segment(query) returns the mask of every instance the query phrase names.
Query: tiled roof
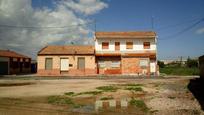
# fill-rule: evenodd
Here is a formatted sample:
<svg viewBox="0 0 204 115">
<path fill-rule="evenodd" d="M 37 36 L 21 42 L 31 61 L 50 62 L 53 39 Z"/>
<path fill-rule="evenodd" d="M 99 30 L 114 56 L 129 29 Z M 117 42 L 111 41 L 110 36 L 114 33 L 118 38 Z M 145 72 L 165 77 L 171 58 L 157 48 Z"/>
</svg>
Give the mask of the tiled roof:
<svg viewBox="0 0 204 115">
<path fill-rule="evenodd" d="M 98 38 L 154 38 L 156 37 L 156 33 L 151 31 L 135 31 L 133 32 L 96 32 L 95 34 L 97 39 Z"/>
<path fill-rule="evenodd" d="M 30 57 L 17 53 L 13 51 L 7 50 L 0 50 L 0 57 L 9 57 L 22 58 L 30 58 Z"/>
<path fill-rule="evenodd" d="M 94 54 L 94 47 L 92 46 L 87 46 L 83 45 L 85 46 L 81 45 L 83 46 L 69 45 L 71 46 L 48 46 L 44 47 L 41 51 L 38 52 L 38 55 L 58 55 L 58 54 L 62 55 L 77 54 Z"/>
</svg>

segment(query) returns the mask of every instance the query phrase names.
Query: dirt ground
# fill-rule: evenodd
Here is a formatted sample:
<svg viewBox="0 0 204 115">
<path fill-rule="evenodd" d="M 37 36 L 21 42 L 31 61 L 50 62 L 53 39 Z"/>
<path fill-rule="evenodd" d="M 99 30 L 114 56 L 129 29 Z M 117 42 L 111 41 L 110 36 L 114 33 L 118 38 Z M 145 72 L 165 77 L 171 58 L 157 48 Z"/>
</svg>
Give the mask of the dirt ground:
<svg viewBox="0 0 204 115">
<path fill-rule="evenodd" d="M 37 80 L 32 79 L 28 80 L 19 80 L 21 79 L 12 80 L 0 79 L 0 114 L 15 114 L 19 115 L 26 114 L 40 114 L 44 115 L 49 114 L 49 115 L 62 114 L 103 114 L 154 114 L 159 115 L 163 114 L 168 115 L 178 115 L 182 114 L 185 115 L 204 114 L 198 101 L 191 92 L 188 88 L 189 78 L 171 78 L 169 79 L 67 79 Z M 95 109 L 96 101 L 102 99 L 102 97 L 112 97 L 104 101 L 109 100 L 119 100 L 126 99 L 129 105 L 125 108 L 114 109 L 108 109 L 104 106 L 107 109 L 100 109 L 100 111 Z M 72 99 L 75 104 L 76 102 L 79 106 L 68 104 L 50 103 L 46 100 L 51 96 L 59 96 L 68 97 Z M 96 91 L 100 91 L 96 88 L 101 86 L 112 86 L 117 87 L 117 91 L 107 91 L 99 92 L 99 94 L 83 93 L 85 92 Z M 137 106 L 135 109 L 134 106 L 129 104 L 132 99 L 142 100 L 145 104 L 142 106 Z M 77 95 L 64 95 L 68 92 L 71 92 Z M 147 109 L 143 106 L 145 105 Z M 136 86 L 136 90 L 134 89 Z M 143 109 L 139 108 L 143 107 Z"/>
</svg>

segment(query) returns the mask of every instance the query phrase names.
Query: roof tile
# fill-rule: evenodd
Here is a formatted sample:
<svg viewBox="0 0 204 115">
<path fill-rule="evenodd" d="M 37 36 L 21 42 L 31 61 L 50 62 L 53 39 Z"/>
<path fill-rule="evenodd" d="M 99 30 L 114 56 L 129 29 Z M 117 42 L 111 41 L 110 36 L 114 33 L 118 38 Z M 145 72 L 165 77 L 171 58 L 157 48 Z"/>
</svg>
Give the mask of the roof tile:
<svg viewBox="0 0 204 115">
<path fill-rule="evenodd" d="M 23 58 L 30 58 L 30 57 L 17 53 L 13 51 L 7 50 L 0 50 L 0 57 L 10 57 Z"/>
<path fill-rule="evenodd" d="M 155 38 L 156 34 L 155 32 L 149 31 L 135 31 L 133 32 L 96 32 L 95 34 L 97 39 L 98 38 Z"/>
<path fill-rule="evenodd" d="M 39 50 L 38 55 L 43 55 L 41 54 L 45 55 L 43 54 L 50 55 L 48 54 L 52 55 L 57 54 L 58 56 L 58 54 L 62 55 L 61 54 L 63 55 L 76 54 L 94 54 L 94 47 L 92 46 L 87 46 L 83 45 L 85 46 L 81 45 L 83 46 L 69 45 L 71 46 L 47 46 L 40 51 Z"/>
</svg>

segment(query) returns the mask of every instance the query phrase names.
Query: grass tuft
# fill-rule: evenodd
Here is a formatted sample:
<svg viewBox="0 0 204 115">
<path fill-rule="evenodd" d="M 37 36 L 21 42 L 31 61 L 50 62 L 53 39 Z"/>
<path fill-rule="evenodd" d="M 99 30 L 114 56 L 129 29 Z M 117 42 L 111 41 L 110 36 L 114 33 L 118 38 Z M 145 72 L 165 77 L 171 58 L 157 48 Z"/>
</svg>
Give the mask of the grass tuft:
<svg viewBox="0 0 204 115">
<path fill-rule="evenodd" d="M 74 94 L 74 92 L 67 92 L 65 93 L 64 94 L 64 95 L 71 96 L 75 95 Z"/>
<path fill-rule="evenodd" d="M 114 86 L 99 86 L 101 87 L 96 87 L 96 89 L 101 90 L 105 92 L 113 92 L 117 91 L 118 88 Z"/>
<path fill-rule="evenodd" d="M 59 96 L 49 96 L 48 99 L 48 103 L 52 104 L 63 105 L 70 105 L 74 104 L 71 98 L 67 97 Z"/>
<path fill-rule="evenodd" d="M 147 112 L 149 111 L 149 109 L 143 100 L 139 100 L 133 99 L 129 102 L 129 104 L 137 107 L 141 109 L 142 111 Z"/>
<path fill-rule="evenodd" d="M 140 87 L 126 87 L 125 90 L 129 90 L 137 92 L 138 91 L 142 91 L 144 90 Z"/>
<path fill-rule="evenodd" d="M 87 94 L 97 95 L 102 93 L 102 91 L 88 91 L 86 92 L 81 92 L 76 94 L 76 95 L 80 95 Z"/>
</svg>

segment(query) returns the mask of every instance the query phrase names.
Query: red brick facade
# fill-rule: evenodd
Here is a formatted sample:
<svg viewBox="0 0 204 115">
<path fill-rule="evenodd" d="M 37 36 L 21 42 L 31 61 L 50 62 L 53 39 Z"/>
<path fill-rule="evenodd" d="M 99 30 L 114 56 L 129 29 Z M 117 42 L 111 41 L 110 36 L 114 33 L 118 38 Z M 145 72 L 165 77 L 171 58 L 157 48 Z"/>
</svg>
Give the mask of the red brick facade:
<svg viewBox="0 0 204 115">
<path fill-rule="evenodd" d="M 56 76 L 60 75 L 60 70 L 58 69 L 47 70 L 43 69 L 38 69 L 38 73 L 37 71 L 38 75 L 43 76 Z"/>
<path fill-rule="evenodd" d="M 145 75 L 150 75 L 150 58 L 148 57 L 139 57 L 131 56 L 128 56 L 124 57 L 99 57 L 95 59 L 97 59 L 97 63 L 99 63 L 99 61 L 104 60 L 102 61 L 107 61 L 106 63 L 106 67 L 102 68 L 101 69 L 98 65 L 97 73 L 100 74 L 128 74 Z M 111 68 L 110 66 L 112 61 L 113 62 L 115 61 L 120 61 L 120 67 L 118 68 Z M 140 60 L 143 59 L 149 60 L 148 62 L 148 66 L 144 67 L 140 67 Z"/>
<path fill-rule="evenodd" d="M 42 69 L 40 70 L 39 68 L 38 73 L 38 75 L 41 76 L 59 76 L 68 75 L 72 76 L 70 75 L 76 76 L 91 75 L 96 75 L 96 70 L 94 69 L 85 69 L 81 70 L 77 69 L 70 69 L 70 70 L 66 72 L 64 71 L 62 72 L 58 69 L 46 70 Z"/>
</svg>

